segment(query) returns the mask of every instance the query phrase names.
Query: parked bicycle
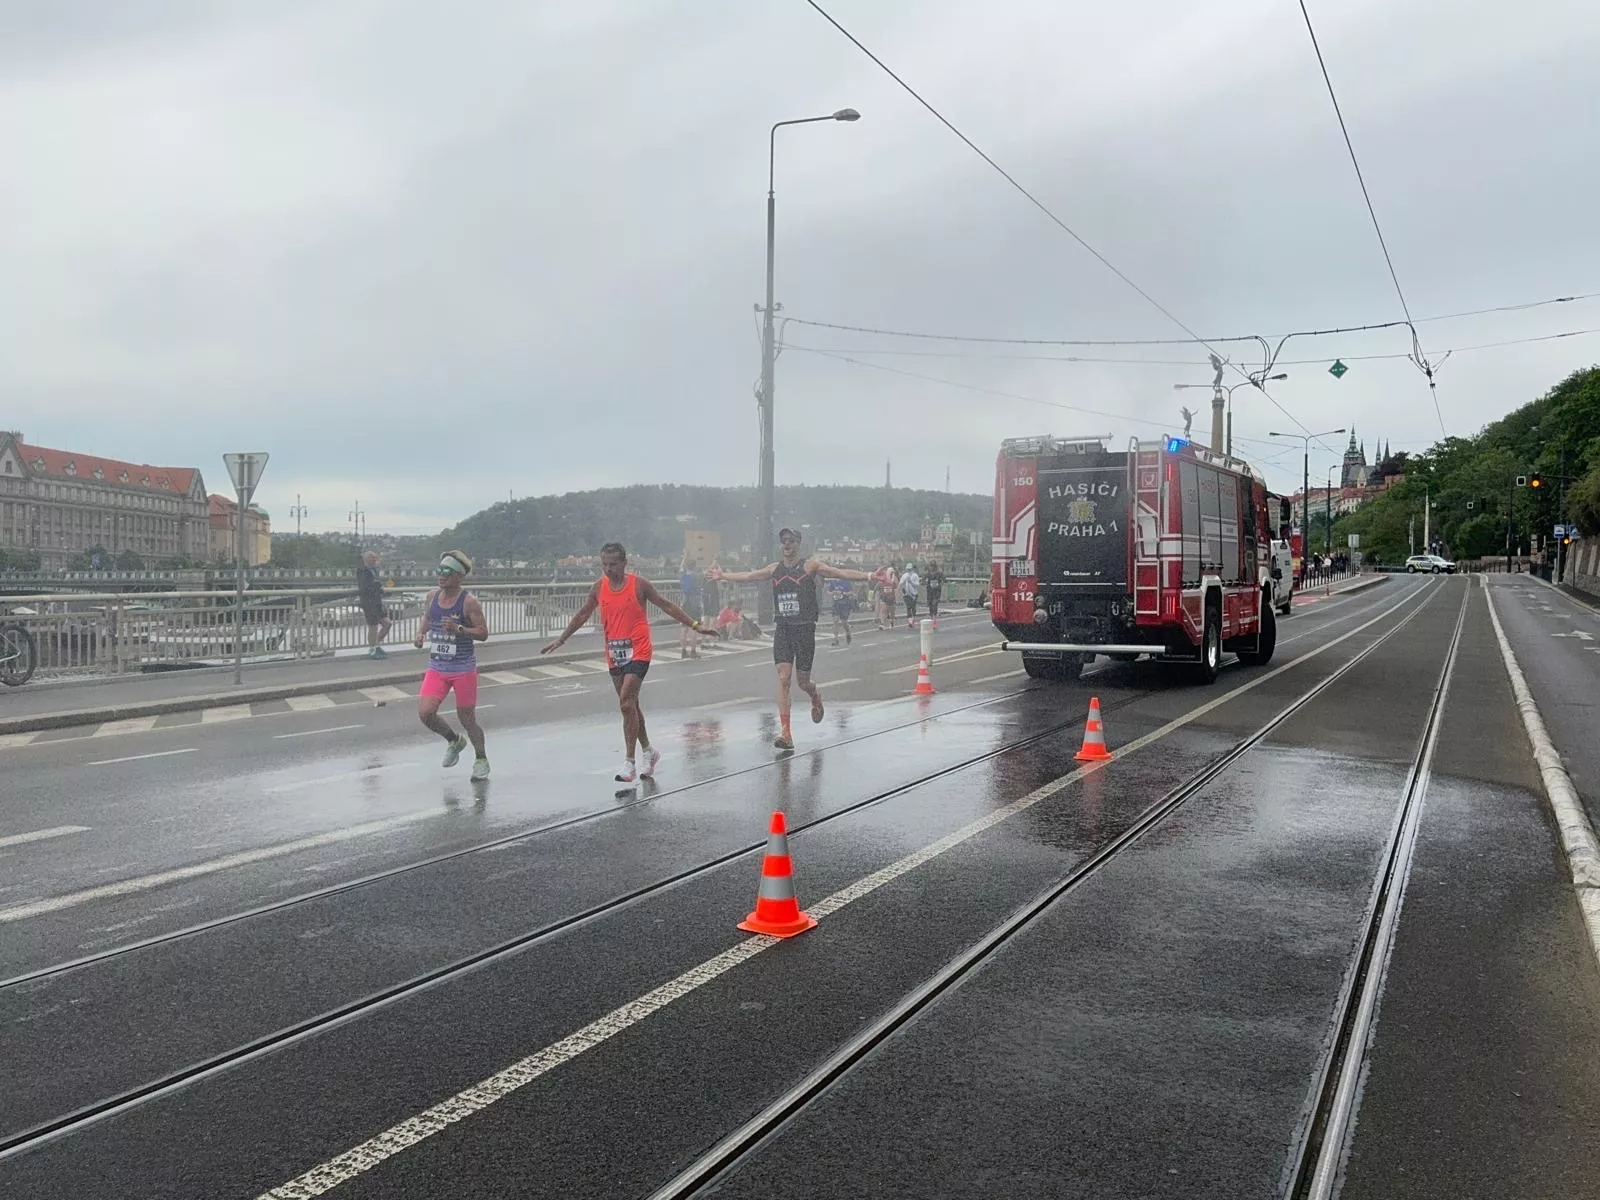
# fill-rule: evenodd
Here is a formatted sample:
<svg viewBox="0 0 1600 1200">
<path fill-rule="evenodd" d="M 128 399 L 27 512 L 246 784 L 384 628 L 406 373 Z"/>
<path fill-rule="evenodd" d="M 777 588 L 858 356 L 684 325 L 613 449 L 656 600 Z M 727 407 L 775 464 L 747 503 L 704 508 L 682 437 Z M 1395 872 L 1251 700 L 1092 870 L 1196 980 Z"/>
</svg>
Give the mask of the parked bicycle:
<svg viewBox="0 0 1600 1200">
<path fill-rule="evenodd" d="M 0 684 L 16 687 L 27 683 L 34 673 L 38 660 L 37 643 L 33 634 L 19 623 L 0 622 Z"/>
</svg>

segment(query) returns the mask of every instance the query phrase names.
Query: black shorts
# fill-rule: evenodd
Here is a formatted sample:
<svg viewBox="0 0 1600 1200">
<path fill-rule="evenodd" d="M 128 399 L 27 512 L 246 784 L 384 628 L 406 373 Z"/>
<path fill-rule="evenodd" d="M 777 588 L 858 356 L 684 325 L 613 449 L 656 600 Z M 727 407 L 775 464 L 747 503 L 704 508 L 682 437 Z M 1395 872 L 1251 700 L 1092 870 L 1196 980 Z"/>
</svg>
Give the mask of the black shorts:
<svg viewBox="0 0 1600 1200">
<path fill-rule="evenodd" d="M 796 670 L 807 673 L 811 671 L 815 659 L 816 627 L 814 623 L 797 624 L 779 624 L 775 626 L 773 646 L 774 663 L 792 663 Z"/>
<path fill-rule="evenodd" d="M 367 625 L 376 625 L 382 623 L 388 618 L 384 604 L 380 601 L 362 601 L 361 606 Z"/>
<path fill-rule="evenodd" d="M 619 681 L 629 675 L 634 675 L 643 680 L 647 674 L 650 666 L 650 660 L 633 660 L 619 667 L 611 667 L 609 672 L 612 678 Z"/>
</svg>

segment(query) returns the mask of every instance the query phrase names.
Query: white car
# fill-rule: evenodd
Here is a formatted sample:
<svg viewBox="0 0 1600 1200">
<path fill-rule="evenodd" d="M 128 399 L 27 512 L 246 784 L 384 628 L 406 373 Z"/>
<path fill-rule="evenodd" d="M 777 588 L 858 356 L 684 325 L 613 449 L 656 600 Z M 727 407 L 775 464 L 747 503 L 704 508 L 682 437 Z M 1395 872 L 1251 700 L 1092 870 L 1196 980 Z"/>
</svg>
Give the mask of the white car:
<svg viewBox="0 0 1600 1200">
<path fill-rule="evenodd" d="M 1426 572 L 1435 573 L 1456 573 L 1456 564 L 1436 555 L 1428 554 L 1410 556 L 1406 561 L 1406 570 L 1410 573 Z"/>
</svg>

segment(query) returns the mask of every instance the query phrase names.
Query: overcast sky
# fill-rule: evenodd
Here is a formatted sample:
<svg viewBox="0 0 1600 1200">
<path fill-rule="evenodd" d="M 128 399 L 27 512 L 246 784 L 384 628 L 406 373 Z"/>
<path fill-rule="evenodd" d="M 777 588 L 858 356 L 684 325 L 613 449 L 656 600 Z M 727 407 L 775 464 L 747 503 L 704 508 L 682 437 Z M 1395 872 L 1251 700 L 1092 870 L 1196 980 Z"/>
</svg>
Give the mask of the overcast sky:
<svg viewBox="0 0 1600 1200">
<path fill-rule="evenodd" d="M 298 494 L 315 529 L 340 527 L 358 499 L 373 531 L 430 532 L 504 497 L 637 482 L 754 483 L 767 131 L 771 122 L 855 106 L 864 119 L 778 131 L 778 298 L 790 318 L 987 338 L 1181 338 L 1181 330 L 1070 240 L 801 0 L 471 0 L 458 4 L 409 0 L 5 0 L 0 6 L 0 420 L 39 444 L 167 465 L 197 465 L 223 491 L 225 450 L 272 453 L 260 498 L 283 530 Z M 1098 251 L 1201 335 L 1263 334 L 1392 320 L 1401 314 L 1295 0 L 1155 0 L 1115 5 L 1064 0 L 832 0 L 825 7 Z M 1412 314 L 1418 318 L 1600 290 L 1600 157 L 1593 152 L 1600 36 L 1592 0 L 1311 0 L 1310 7 Z M 900 486 L 989 490 L 999 438 L 1041 432 L 1154 436 L 1181 429 L 1180 403 L 1206 432 L 1209 395 L 1171 386 L 1211 380 L 1202 347 L 1010 348 L 855 334 L 788 324 L 776 382 L 779 483 L 881 483 L 887 458 Z M 1424 379 L 1404 358 L 1410 335 L 1397 331 L 1290 341 L 1271 394 L 1313 432 L 1352 424 L 1367 441 L 1421 449 L 1441 434 Z M 1438 374 L 1444 427 L 1464 435 L 1600 358 L 1599 335 L 1456 353 Z M 1600 327 L 1600 299 L 1419 325 L 1426 352 Z M 1299 478 L 1300 447 L 1265 442 L 1290 419 L 1245 387 L 1235 394 L 1236 443 L 1281 487 Z M 1133 365 L 1051 361 L 1045 355 L 1153 359 Z M 801 350 L 830 350 L 925 380 Z M 1314 446 L 1314 479 L 1335 460 Z"/>
</svg>

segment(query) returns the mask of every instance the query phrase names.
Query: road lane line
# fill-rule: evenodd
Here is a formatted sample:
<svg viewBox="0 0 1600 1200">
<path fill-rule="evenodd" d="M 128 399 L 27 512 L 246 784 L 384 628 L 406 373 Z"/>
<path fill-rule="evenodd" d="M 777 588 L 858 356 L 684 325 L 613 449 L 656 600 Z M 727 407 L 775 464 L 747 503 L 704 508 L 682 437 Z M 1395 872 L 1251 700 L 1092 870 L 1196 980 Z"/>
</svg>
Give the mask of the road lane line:
<svg viewBox="0 0 1600 1200">
<path fill-rule="evenodd" d="M 274 740 L 283 740 L 358 729 L 366 727 L 362 724 L 348 724 L 345 725 L 274 735 Z"/>
<path fill-rule="evenodd" d="M 393 1156 L 445 1130 L 619 1034 L 783 940 L 758 934 L 737 944 L 554 1043 L 282 1185 L 258 1196 L 256 1200 L 312 1200 L 367 1172 Z M 1039 804 L 1091 772 L 1104 769 L 1105 761 L 1076 769 L 830 895 L 807 910 L 821 920 L 995 826 Z M 1111 752 L 1113 762 L 1162 739 L 1235 698 L 1320 655 L 1384 619 L 1421 593 L 1414 593 L 1372 619 L 1282 665 L 1266 671 Z"/>
<path fill-rule="evenodd" d="M 149 716 L 110 721 L 101 724 L 90 736 L 95 738 L 109 736 L 146 732 L 155 728 L 158 717 Z"/>
<path fill-rule="evenodd" d="M 972 685 L 1012 678 L 1025 674 L 1024 669 L 1014 669 L 1012 670 L 967 681 L 967 685 Z"/>
<path fill-rule="evenodd" d="M 291 711 L 300 712 L 307 712 L 336 707 L 336 702 L 326 695 L 318 694 L 314 695 L 290 697 L 285 700 Z"/>
<path fill-rule="evenodd" d="M 1492 586 L 1484 579 L 1484 590 L 1491 620 L 1520 715 L 1555 818 L 1594 953 L 1600 958 L 1600 842 L 1576 789 L 1549 734 L 1533 696 L 1504 631 L 1495 608 Z"/>
<path fill-rule="evenodd" d="M 691 678 L 725 673 L 726 668 L 717 668 L 709 670 L 688 673 L 686 677 Z"/>
<path fill-rule="evenodd" d="M 70 825 L 35 831 L 28 833 L 0 836 L 0 847 L 19 845 L 89 831 L 89 827 Z"/>
<path fill-rule="evenodd" d="M 251 718 L 252 714 L 251 706 L 247 704 L 206 709 L 202 711 L 200 723 L 204 725 L 221 723 Z"/>
<path fill-rule="evenodd" d="M 754 696 L 746 696 L 693 706 L 698 710 L 707 710 L 724 708 L 750 704 L 760 703 L 763 698 Z"/>
<path fill-rule="evenodd" d="M 330 783 L 370 776 L 385 771 L 415 768 L 420 765 L 412 761 L 392 764 L 373 766 L 316 778 L 292 782 L 264 789 L 265 794 L 277 794 Z"/>
<path fill-rule="evenodd" d="M 197 748 L 184 748 L 102 760 L 89 761 L 88 766 L 113 765 L 128 762 L 172 756 L 197 752 Z"/>
<path fill-rule="evenodd" d="M 135 894 L 179 882 L 395 829 L 444 814 L 447 810 L 435 807 L 407 814 L 339 829 L 293 841 L 241 852 L 184 867 L 6 907 L 0 909 L 0 923 L 10 923 L 105 899 Z"/>
</svg>

